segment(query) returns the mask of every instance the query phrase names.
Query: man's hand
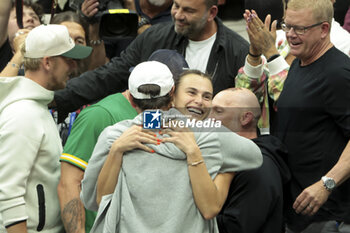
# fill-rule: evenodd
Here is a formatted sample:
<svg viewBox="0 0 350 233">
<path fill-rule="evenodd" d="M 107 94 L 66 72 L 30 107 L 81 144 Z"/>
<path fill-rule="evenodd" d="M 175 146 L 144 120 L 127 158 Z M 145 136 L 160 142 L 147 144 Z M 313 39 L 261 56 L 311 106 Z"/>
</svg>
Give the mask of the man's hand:
<svg viewBox="0 0 350 233">
<path fill-rule="evenodd" d="M 250 43 L 250 53 L 256 55 L 263 54 L 267 59 L 273 55 L 278 53 L 275 45 L 276 37 L 276 30 L 277 22 L 276 20 L 271 23 L 271 15 L 267 15 L 264 24 L 260 19 L 255 11 L 253 10 L 250 12 L 249 10 L 245 10 L 244 17 L 246 21 L 247 25 L 247 32 L 249 37 Z"/>
<path fill-rule="evenodd" d="M 13 49 L 15 53 L 18 52 L 20 52 L 21 46 L 24 43 L 25 39 L 30 31 L 29 29 L 20 29 L 16 32 L 15 36 L 16 35 L 13 40 Z"/>
<path fill-rule="evenodd" d="M 10 227 L 6 228 L 7 232 L 8 233 L 16 233 L 20 232 L 23 233 L 27 233 L 27 230 L 26 221 L 22 221 L 24 222 L 21 222 Z"/>
<path fill-rule="evenodd" d="M 82 2 L 81 10 L 84 15 L 89 18 L 93 17 L 98 11 L 99 1 L 97 0 L 84 0 L 83 4 Z"/>
<path fill-rule="evenodd" d="M 298 196 L 293 205 L 293 209 L 294 208 L 296 213 L 311 216 L 315 214 L 319 209 L 327 200 L 331 192 L 326 189 L 323 184 L 322 181 L 319 181 L 314 184 L 310 186 L 303 190 L 303 192 Z"/>
</svg>

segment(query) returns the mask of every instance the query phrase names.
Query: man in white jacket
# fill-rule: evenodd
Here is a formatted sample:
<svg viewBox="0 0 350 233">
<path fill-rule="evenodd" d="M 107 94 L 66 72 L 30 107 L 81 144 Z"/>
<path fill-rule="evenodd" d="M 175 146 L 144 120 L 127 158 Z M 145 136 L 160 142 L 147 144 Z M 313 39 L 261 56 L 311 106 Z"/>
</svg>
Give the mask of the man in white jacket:
<svg viewBox="0 0 350 233">
<path fill-rule="evenodd" d="M 59 157 L 62 151 L 61 141 L 55 124 L 46 105 L 52 101 L 55 90 L 64 88 L 68 79 L 68 75 L 76 65 L 75 59 L 81 59 L 90 55 L 92 48 L 76 45 L 69 35 L 66 27 L 58 25 L 42 25 L 32 30 L 27 36 L 23 50 L 24 55 L 25 77 L 0 78 L 0 219 L 0 232 L 41 232 L 50 233 L 63 232 L 63 226 L 60 220 L 60 212 L 57 194 L 57 186 L 60 174 Z"/>
</svg>

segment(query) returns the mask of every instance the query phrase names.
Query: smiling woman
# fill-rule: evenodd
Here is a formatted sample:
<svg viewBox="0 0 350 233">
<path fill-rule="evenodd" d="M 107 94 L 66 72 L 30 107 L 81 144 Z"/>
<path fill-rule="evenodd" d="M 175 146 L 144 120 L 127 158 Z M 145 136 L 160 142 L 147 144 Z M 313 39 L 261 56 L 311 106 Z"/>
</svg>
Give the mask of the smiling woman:
<svg viewBox="0 0 350 233">
<path fill-rule="evenodd" d="M 205 119 L 208 115 L 210 111 L 211 104 L 213 96 L 213 89 L 210 76 L 203 73 L 199 71 L 193 70 L 189 70 L 191 71 L 184 72 L 181 76 L 176 82 L 175 86 L 174 103 L 175 107 L 183 114 L 192 117 L 196 119 L 201 120 Z"/>
</svg>

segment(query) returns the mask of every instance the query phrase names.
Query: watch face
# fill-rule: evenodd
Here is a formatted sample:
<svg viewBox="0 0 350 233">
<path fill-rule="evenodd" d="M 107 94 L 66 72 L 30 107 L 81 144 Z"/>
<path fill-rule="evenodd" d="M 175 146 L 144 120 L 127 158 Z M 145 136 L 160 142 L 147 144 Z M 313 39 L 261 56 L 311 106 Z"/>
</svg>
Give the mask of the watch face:
<svg viewBox="0 0 350 233">
<path fill-rule="evenodd" d="M 325 184 L 326 188 L 331 190 L 335 188 L 335 181 L 332 179 L 327 179 L 325 182 Z"/>
</svg>

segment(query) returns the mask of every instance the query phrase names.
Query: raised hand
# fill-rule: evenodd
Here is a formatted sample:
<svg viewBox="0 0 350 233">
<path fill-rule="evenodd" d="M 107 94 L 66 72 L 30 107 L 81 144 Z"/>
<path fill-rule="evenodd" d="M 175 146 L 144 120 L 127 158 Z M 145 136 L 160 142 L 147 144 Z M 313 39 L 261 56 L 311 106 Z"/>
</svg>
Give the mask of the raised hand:
<svg viewBox="0 0 350 233">
<path fill-rule="evenodd" d="M 81 10 L 84 15 L 89 18 L 94 16 L 98 11 L 99 1 L 97 0 L 84 0 L 83 4 L 82 2 Z"/>
<path fill-rule="evenodd" d="M 257 14 L 254 10 L 250 11 L 245 9 L 244 17 L 246 21 L 247 25 L 247 32 L 249 37 L 250 43 L 250 53 L 254 55 L 258 55 L 263 54 L 267 59 L 273 55 L 278 53 L 277 49 L 275 45 L 276 37 L 276 30 L 277 22 L 278 21 L 274 20 L 271 25 L 271 15 L 267 15 L 264 24 L 260 19 Z"/>
</svg>

